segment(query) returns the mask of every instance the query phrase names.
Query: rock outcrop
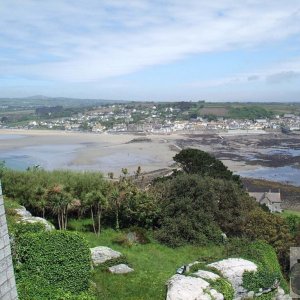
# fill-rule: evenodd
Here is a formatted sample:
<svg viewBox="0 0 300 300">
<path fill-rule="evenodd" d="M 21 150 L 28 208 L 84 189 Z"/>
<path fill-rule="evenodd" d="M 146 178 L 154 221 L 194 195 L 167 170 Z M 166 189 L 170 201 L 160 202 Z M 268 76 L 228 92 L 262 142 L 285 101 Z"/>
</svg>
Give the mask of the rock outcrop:
<svg viewBox="0 0 300 300">
<path fill-rule="evenodd" d="M 24 206 L 20 206 L 22 207 L 15 209 L 16 214 L 21 217 L 31 217 L 32 215 Z"/>
<path fill-rule="evenodd" d="M 19 207 L 21 208 L 15 209 L 16 214 L 20 217 L 20 220 L 17 222 L 34 223 L 41 223 L 46 227 L 44 228 L 48 231 L 54 230 L 55 228 L 52 224 L 45 219 L 44 218 L 32 216 L 32 215 L 29 211 L 28 212 L 24 206 Z"/>
<path fill-rule="evenodd" d="M 208 299 L 211 300 L 215 299 L 220 300 L 224 299 L 224 295 L 219 291 L 213 288 L 215 281 L 221 278 L 226 279 L 228 285 L 230 283 L 234 292 L 234 300 L 248 299 L 252 299 L 261 295 L 275 292 L 275 300 L 292 300 L 289 296 L 285 294 L 283 289 L 275 285 L 267 289 L 260 289 L 260 292 L 248 291 L 243 287 L 243 276 L 245 271 L 256 272 L 257 268 L 256 264 L 248 260 L 237 258 L 229 258 L 206 265 L 204 270 L 200 269 L 190 275 L 189 268 L 199 262 L 197 262 L 184 266 L 178 269 L 186 270 L 184 274 L 177 274 L 171 277 L 167 283 L 168 291 L 166 300 L 204 300 Z"/>
<path fill-rule="evenodd" d="M 103 246 L 100 246 L 89 249 L 91 250 L 91 252 L 92 260 L 94 265 L 97 266 L 107 261 L 121 257 L 122 255 L 121 253 L 112 249 L 108 247 Z"/>
<path fill-rule="evenodd" d="M 239 258 L 228 258 L 230 259 L 226 259 L 207 265 L 211 267 L 215 268 L 220 271 L 223 276 L 231 283 L 235 291 L 235 295 L 237 298 L 240 294 L 241 295 L 247 294 L 247 290 L 243 288 L 242 283 L 243 285 L 243 275 L 245 271 L 253 272 L 257 271 L 257 265 L 252 262 L 251 261 Z"/>
<path fill-rule="evenodd" d="M 212 272 L 203 270 L 199 270 L 191 275 L 193 275 L 193 276 L 201 278 L 207 280 L 216 280 L 220 278 L 220 276 Z"/>
<path fill-rule="evenodd" d="M 124 264 L 118 264 L 120 265 L 116 265 L 108 268 L 109 272 L 116 274 L 126 274 L 134 271 L 134 269 L 130 268 L 128 265 Z"/>
<path fill-rule="evenodd" d="M 167 284 L 168 288 L 167 296 L 166 300 L 211 300 L 212 296 L 217 300 L 222 300 L 224 299 L 223 295 L 219 293 L 214 289 L 210 288 L 210 284 L 206 281 L 200 278 L 198 278 L 176 274 L 176 275 L 172 276 L 170 280 L 169 280 Z"/>
</svg>

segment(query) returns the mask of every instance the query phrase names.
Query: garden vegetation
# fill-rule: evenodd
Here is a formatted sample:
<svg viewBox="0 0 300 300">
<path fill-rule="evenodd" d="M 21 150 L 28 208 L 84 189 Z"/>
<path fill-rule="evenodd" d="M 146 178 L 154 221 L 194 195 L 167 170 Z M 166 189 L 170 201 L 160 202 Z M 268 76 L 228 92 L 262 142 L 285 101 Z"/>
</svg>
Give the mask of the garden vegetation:
<svg viewBox="0 0 300 300">
<path fill-rule="evenodd" d="M 146 189 L 139 187 L 136 180 L 140 175 L 140 169 L 136 176 L 128 176 L 126 168 L 118 179 L 107 180 L 99 172 L 47 171 L 34 168 L 24 171 L 9 170 L 3 164 L 0 168 L 0 175 L 6 202 L 13 200 L 24 206 L 35 215 L 51 220 L 59 231 L 47 232 L 35 226 L 10 226 L 10 231 L 14 239 L 13 253 L 20 299 L 93 299 L 90 281 L 91 276 L 89 247 L 100 245 L 112 246 L 126 253 L 122 261 L 134 262 L 141 267 L 147 267 L 155 283 L 152 288 L 156 291 L 157 299 L 163 299 L 165 281 L 172 275 L 171 266 L 174 271 L 183 258 L 193 259 L 180 250 L 186 247 L 195 247 L 193 251 L 201 254 L 202 249 L 215 249 L 213 257 L 207 261 L 238 255 L 256 262 L 259 267 L 259 273 L 245 275 L 245 285 L 253 290 L 271 284 L 275 278 L 285 281 L 281 271 L 287 271 L 288 248 L 296 242 L 300 220 L 285 219 L 266 211 L 255 202 L 242 187 L 239 177 L 234 175 L 218 160 L 209 154 L 196 149 L 185 149 L 173 157 L 179 168 L 170 176 L 157 179 Z M 112 295 L 106 290 L 112 284 L 105 279 L 108 275 L 100 269 L 95 269 L 93 278 L 101 288 L 96 291 L 97 299 L 106 299 Z M 152 268 L 159 265 L 142 262 L 139 258 L 144 258 L 142 252 L 148 250 L 156 255 L 157 262 L 165 266 L 165 270 L 160 268 L 161 276 L 157 276 Z M 229 296 L 232 292 L 223 281 L 216 284 Z M 141 287 L 136 293 L 142 292 L 142 286 L 150 278 L 138 277 L 142 281 L 131 284 Z M 181 253 L 181 259 L 168 261 L 167 254 Z M 37 290 L 39 286 L 44 286 L 39 298 L 30 298 Z M 123 296 L 115 296 L 115 299 L 133 299 L 123 291 Z M 109 277 L 112 283 L 119 284 L 123 279 Z M 153 291 L 147 290 L 149 297 L 144 299 L 153 299 Z M 206 260 L 203 256 L 194 256 L 194 259 Z M 277 256 L 281 264 L 281 270 L 277 260 Z M 77 230 L 78 234 L 68 231 Z M 76 298 L 81 293 L 82 298 Z"/>
</svg>

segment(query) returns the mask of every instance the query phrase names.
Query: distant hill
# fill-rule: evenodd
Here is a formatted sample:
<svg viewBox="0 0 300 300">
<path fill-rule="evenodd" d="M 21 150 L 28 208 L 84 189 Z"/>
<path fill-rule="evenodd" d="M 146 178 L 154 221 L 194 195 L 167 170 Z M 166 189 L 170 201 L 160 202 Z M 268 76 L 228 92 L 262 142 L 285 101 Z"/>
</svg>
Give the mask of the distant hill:
<svg viewBox="0 0 300 300">
<path fill-rule="evenodd" d="M 35 95 L 30 97 L 10 98 L 0 98 L 0 106 L 29 107 L 34 107 L 34 108 L 42 106 L 53 106 L 60 105 L 65 107 L 101 105 L 105 104 L 120 103 L 125 103 L 130 102 L 125 100 L 119 100 L 97 99 L 87 99 L 60 97 L 49 97 L 42 95 Z"/>
</svg>

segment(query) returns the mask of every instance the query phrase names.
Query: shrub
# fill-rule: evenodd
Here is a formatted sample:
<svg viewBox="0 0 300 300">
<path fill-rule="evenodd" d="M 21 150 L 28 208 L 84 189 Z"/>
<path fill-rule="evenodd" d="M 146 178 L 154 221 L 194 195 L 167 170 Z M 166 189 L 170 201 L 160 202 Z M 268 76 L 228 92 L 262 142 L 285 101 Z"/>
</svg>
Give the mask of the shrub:
<svg viewBox="0 0 300 300">
<path fill-rule="evenodd" d="M 161 228 L 157 234 L 157 238 L 162 242 L 173 247 L 182 245 L 188 243 L 192 244 L 205 245 L 209 243 L 222 243 L 221 230 L 230 235 L 236 235 L 241 234 L 245 224 L 245 215 L 248 211 L 257 206 L 256 203 L 245 194 L 238 185 L 231 181 L 200 176 L 195 174 L 183 174 L 162 182 L 158 182 L 154 187 L 154 192 L 160 201 L 160 216 L 159 220 Z"/>
<path fill-rule="evenodd" d="M 128 229 L 121 233 L 113 239 L 113 243 L 115 243 L 124 246 L 130 247 L 134 245 L 135 244 L 146 244 L 150 242 L 149 238 L 147 236 L 147 232 L 144 228 L 136 227 L 132 227 Z"/>
<path fill-rule="evenodd" d="M 56 288 L 60 288 L 67 292 L 71 292 L 75 293 L 84 291 L 88 288 L 90 275 L 91 264 L 90 251 L 84 239 L 77 234 L 68 232 L 53 231 L 51 232 L 31 233 L 22 235 L 18 240 L 16 255 L 17 254 L 20 278 L 23 272 L 37 275 L 49 282 L 49 284 Z"/>
<path fill-rule="evenodd" d="M 244 239 L 236 239 L 231 241 L 228 245 L 227 250 L 229 256 L 241 257 L 249 260 L 254 262 L 258 267 L 257 272 L 245 272 L 243 279 L 243 286 L 248 290 L 254 291 L 258 292 L 259 288 L 267 288 L 271 287 L 274 283 L 276 279 L 280 280 L 281 285 L 287 292 L 288 288 L 285 280 L 282 275 L 280 266 L 277 258 L 276 253 L 273 247 L 262 241 L 250 242 Z"/>
<path fill-rule="evenodd" d="M 40 222 L 33 223 L 21 222 L 17 222 L 19 223 L 14 223 L 11 227 L 11 232 L 9 233 L 15 237 L 13 238 L 17 238 L 27 233 L 32 233 L 45 232 L 45 226 L 44 224 Z"/>
<path fill-rule="evenodd" d="M 210 281 L 210 284 L 212 288 L 213 288 L 224 295 L 224 300 L 233 300 L 234 298 L 234 290 L 230 282 L 223 278 L 218 278 L 218 279 L 214 281 Z"/>
<path fill-rule="evenodd" d="M 17 285 L 18 294 L 20 299 L 25 300 L 63 300 L 94 300 L 96 299 L 92 291 L 81 292 L 78 294 L 74 294 L 65 291 L 59 288 L 53 287 L 46 279 L 36 275 L 24 272 L 18 280 Z"/>
</svg>

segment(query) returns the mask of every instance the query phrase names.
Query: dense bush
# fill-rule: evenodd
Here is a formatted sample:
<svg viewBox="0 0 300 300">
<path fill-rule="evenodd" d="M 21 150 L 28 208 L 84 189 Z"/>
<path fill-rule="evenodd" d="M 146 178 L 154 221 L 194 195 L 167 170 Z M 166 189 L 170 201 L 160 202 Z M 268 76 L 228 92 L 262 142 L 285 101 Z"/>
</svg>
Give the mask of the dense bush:
<svg viewBox="0 0 300 300">
<path fill-rule="evenodd" d="M 290 233 L 289 227 L 285 220 L 281 216 L 273 214 L 260 210 L 253 210 L 246 215 L 246 221 L 244 231 L 245 236 L 252 240 L 262 240 L 268 243 L 273 246 L 277 254 L 284 271 L 287 272 L 289 265 L 289 249 L 293 244 L 292 236 Z"/>
<path fill-rule="evenodd" d="M 215 179 L 194 174 L 181 174 L 166 181 L 158 182 L 154 187 L 156 197 L 160 199 L 160 229 L 157 234 L 157 238 L 162 242 L 172 246 L 177 246 L 189 243 L 203 245 L 210 243 L 220 243 L 222 230 L 227 234 L 232 235 L 236 235 L 241 234 L 244 226 L 245 216 L 252 208 L 258 205 L 246 195 L 235 182 L 219 179 Z"/>
<path fill-rule="evenodd" d="M 274 283 L 277 278 L 280 282 L 280 285 L 286 290 L 288 290 L 286 282 L 281 272 L 281 270 L 276 253 L 273 247 L 265 242 L 261 241 L 252 242 L 244 239 L 232 239 L 228 244 L 227 248 L 227 252 L 229 256 L 237 257 L 241 257 L 249 260 L 254 262 L 258 267 L 257 272 L 245 272 L 243 279 L 243 284 L 246 289 L 249 290 L 258 292 L 259 288 L 267 288 L 271 287 Z"/>
<path fill-rule="evenodd" d="M 219 178 L 229 180 L 233 180 L 240 183 L 239 175 L 234 175 L 221 161 L 217 159 L 212 155 L 204 151 L 197 149 L 188 148 L 182 150 L 173 157 L 174 161 L 180 164 L 184 172 L 191 174 L 198 174 L 204 176 L 208 176 L 214 178 Z"/>
<path fill-rule="evenodd" d="M 122 232 L 119 233 L 112 241 L 113 243 L 128 247 L 130 247 L 137 244 L 146 244 L 150 242 L 149 238 L 148 238 L 146 229 L 138 227 L 132 227 L 128 229 L 127 229 Z"/>
<path fill-rule="evenodd" d="M 24 300 L 84 300 L 96 300 L 95 296 L 93 296 L 94 292 L 90 291 L 81 292 L 77 294 L 72 294 L 74 293 L 64 291 L 63 289 L 57 288 L 49 283 L 46 279 L 37 275 L 31 273 L 29 274 L 24 272 L 17 282 L 17 287 L 19 299 Z"/>
<path fill-rule="evenodd" d="M 239 119 L 251 119 L 253 120 L 261 118 L 269 118 L 273 116 L 274 114 L 273 112 L 262 107 L 258 106 L 251 106 L 247 107 L 234 107 L 230 108 L 229 112 L 229 116 L 232 118 Z"/>
<path fill-rule="evenodd" d="M 86 172 L 82 173 L 69 171 L 49 171 L 34 169 L 27 171 L 16 171 L 8 169 L 4 169 L 0 175 L 3 183 L 3 190 L 6 196 L 16 200 L 27 208 L 35 215 L 41 215 L 42 217 L 51 218 L 55 217 L 57 227 L 64 229 L 68 228 L 68 221 L 69 217 L 84 218 L 91 217 L 91 228 L 96 234 L 100 234 L 102 225 L 111 226 L 115 227 L 116 229 L 134 226 L 149 228 L 153 228 L 156 223 L 158 206 L 155 198 L 148 193 L 137 188 L 130 179 L 125 176 L 121 177 L 119 181 L 110 182 L 104 179 L 102 174 L 97 172 Z"/>
<path fill-rule="evenodd" d="M 27 274 L 34 274 L 46 281 L 55 288 L 61 289 L 65 292 L 77 293 L 87 290 L 89 286 L 90 273 L 91 269 L 91 264 L 90 251 L 85 241 L 82 237 L 74 233 L 57 231 L 50 232 L 32 233 L 24 234 L 20 237 L 16 246 L 16 251 L 18 276 L 21 280 Z"/>
</svg>

